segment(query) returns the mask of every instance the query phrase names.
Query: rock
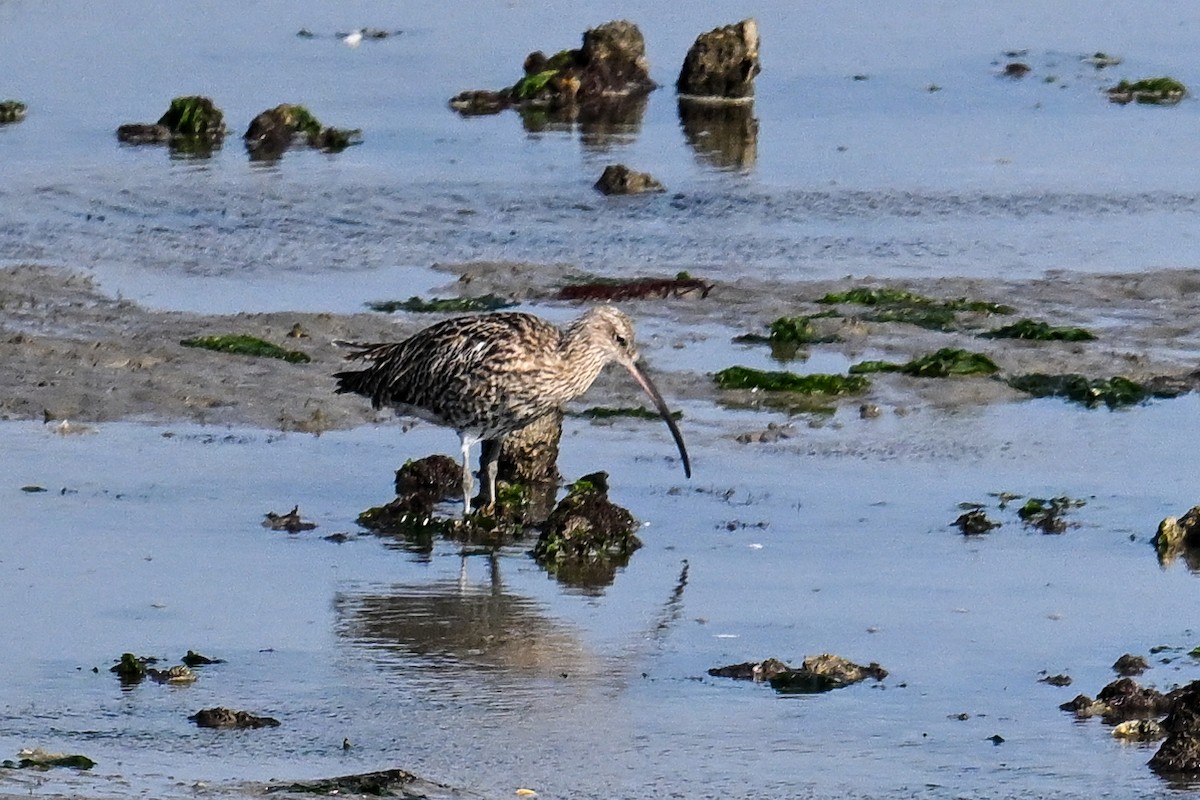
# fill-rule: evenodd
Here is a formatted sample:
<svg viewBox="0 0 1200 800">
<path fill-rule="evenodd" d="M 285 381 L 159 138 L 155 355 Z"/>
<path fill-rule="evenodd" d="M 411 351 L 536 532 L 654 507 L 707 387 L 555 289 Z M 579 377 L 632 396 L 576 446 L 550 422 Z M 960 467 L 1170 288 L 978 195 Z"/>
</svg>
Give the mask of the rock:
<svg viewBox="0 0 1200 800">
<path fill-rule="evenodd" d="M 226 130 L 222 112 L 209 97 L 198 96 L 181 96 L 173 99 L 168 109 L 155 124 L 135 123 L 121 125 L 117 130 L 118 141 L 134 145 L 167 143 L 174 151 L 201 156 L 207 156 L 222 143 Z"/>
<path fill-rule="evenodd" d="M 165 670 L 160 670 L 153 668 L 147 668 L 146 675 L 156 682 L 178 686 L 191 684 L 197 681 L 197 675 L 186 665 L 175 665 Z"/>
<path fill-rule="evenodd" d="M 1151 542 L 1155 548 L 1160 562 L 1166 565 L 1171 563 L 1182 554 L 1190 565 L 1200 559 L 1200 506 L 1194 506 L 1179 518 L 1167 517 L 1160 524 Z"/>
<path fill-rule="evenodd" d="M 1186 86 L 1178 80 L 1168 77 L 1156 77 L 1134 81 L 1121 80 L 1117 85 L 1106 90 L 1108 96 L 1111 102 L 1123 105 L 1133 102 L 1140 104 L 1165 105 L 1177 105 L 1188 93 Z"/>
<path fill-rule="evenodd" d="M 407 461 L 395 474 L 395 491 L 398 496 L 425 495 L 430 499 L 430 509 L 434 503 L 460 496 L 462 484 L 462 468 L 454 459 L 444 455 L 431 455 L 423 458 Z"/>
<path fill-rule="evenodd" d="M 960 532 L 965 535 L 978 535 L 987 533 L 996 528 L 1000 527 L 1000 523 L 991 520 L 981 508 L 975 508 L 960 515 L 952 524 L 959 528 Z"/>
<path fill-rule="evenodd" d="M 1148 763 L 1152 770 L 1161 773 L 1200 772 L 1200 681 L 1195 681 L 1175 693 L 1175 702 L 1161 725 L 1167 733 L 1166 739 Z"/>
<path fill-rule="evenodd" d="M 172 138 L 172 132 L 165 125 L 134 123 L 120 125 L 117 131 L 118 140 L 124 143 L 133 145 L 154 144 L 168 144 Z"/>
<path fill-rule="evenodd" d="M 559 581 L 571 585 L 592 588 L 609 585 L 615 577 L 616 570 L 626 564 L 634 551 L 641 547 L 641 542 L 633 533 L 639 527 L 629 511 L 611 502 L 607 495 L 607 473 L 597 472 L 583 477 L 570 486 L 568 493 L 552 511 L 543 526 L 543 530 L 531 553 L 532 557 Z"/>
<path fill-rule="evenodd" d="M 624 125 L 637 125 L 645 104 L 627 102 L 632 98 L 643 97 L 657 86 L 650 77 L 643 35 L 634 23 L 619 19 L 588 30 L 583 34 L 581 47 L 547 56 L 541 51 L 530 53 L 523 62 L 523 76 L 511 86 L 497 91 L 475 90 L 461 92 L 449 100 L 450 107 L 465 116 L 491 114 L 515 106 L 533 115 L 523 119 L 527 128 L 537 129 L 545 119 L 572 122 L 577 120 L 594 131 L 613 119 Z"/>
<path fill-rule="evenodd" d="M 261 525 L 271 530 L 281 530 L 291 533 L 295 533 L 315 529 L 317 524 L 301 518 L 296 505 L 288 514 L 280 515 L 274 512 L 266 512 Z"/>
<path fill-rule="evenodd" d="M 714 677 L 724 677 L 739 680 L 768 681 L 780 674 L 792 670 L 787 664 L 775 658 L 768 658 L 760 662 L 748 662 L 707 669 L 707 674 Z"/>
<path fill-rule="evenodd" d="M 1132 741 L 1139 741 L 1143 742 L 1156 741 L 1166 737 L 1166 731 L 1158 721 L 1149 719 L 1140 719 L 1123 722 L 1113 727 L 1111 735 L 1116 738 Z"/>
<path fill-rule="evenodd" d="M 18 761 L 6 760 L 0 762 L 0 767 L 7 769 L 28 769 L 47 770 L 53 768 L 68 768 L 80 770 L 90 770 L 97 763 L 85 755 L 48 752 L 37 746 L 37 748 L 23 748 L 18 753 Z"/>
<path fill-rule="evenodd" d="M 1063 674 L 1057 674 L 1055 675 L 1047 675 L 1039 679 L 1039 681 L 1055 687 L 1065 687 L 1069 686 L 1073 683 L 1073 679 L 1069 675 Z M 1088 704 L 1092 703 L 1089 698 Z"/>
<path fill-rule="evenodd" d="M 1167 711 L 1172 703 L 1171 699 L 1157 690 L 1149 687 L 1141 687 L 1129 677 L 1117 679 L 1104 687 L 1097 696 L 1097 702 L 1105 705 L 1107 709 L 1102 712 L 1107 722 L 1113 722 L 1158 715 Z"/>
<path fill-rule="evenodd" d="M 735 24 L 715 29 L 698 37 L 686 55 L 676 86 L 678 93 L 682 95 L 729 100 L 744 100 L 754 97 L 754 78 L 761 70 L 759 59 L 759 34 L 756 21 L 751 18 Z"/>
<path fill-rule="evenodd" d="M 861 666 L 842 657 L 831 654 L 822 654 L 814 656 L 806 657 L 802 663 L 801 669 L 821 675 L 831 676 L 844 683 L 856 683 L 870 678 L 879 681 L 887 677 L 888 672 L 877 663 L 873 662 L 866 666 Z"/>
<path fill-rule="evenodd" d="M 1127 653 L 1118 658 L 1112 667 L 1117 674 L 1123 676 L 1135 676 L 1140 675 L 1149 669 L 1150 665 L 1144 657 L 1132 655 Z"/>
<path fill-rule="evenodd" d="M 314 135 L 319 133 L 321 127 L 319 122 L 303 105 L 281 104 L 258 114 L 252 121 L 242 137 L 247 150 L 255 160 L 270 160 L 280 157 L 299 135 Z"/>
<path fill-rule="evenodd" d="M 278 727 L 281 723 L 272 717 L 260 717 L 243 710 L 234 710 L 223 707 L 215 707 L 202 710 L 188 717 L 189 721 L 193 721 L 200 727 L 227 729 L 255 729 L 265 727 Z"/>
<path fill-rule="evenodd" d="M 620 194 L 639 194 L 651 192 L 663 192 L 667 189 L 656 179 L 647 173 L 635 171 L 622 164 L 607 166 L 595 185 L 596 189 L 607 195 Z"/>
<path fill-rule="evenodd" d="M 139 657 L 132 653 L 127 652 L 122 654 L 117 664 L 109 668 L 111 673 L 116 674 L 123 686 L 129 686 L 139 683 L 147 676 L 148 665 L 156 663 L 157 659 L 153 657 Z"/>
<path fill-rule="evenodd" d="M 1022 62 L 1011 62 L 1006 64 L 1003 70 L 1004 76 L 1012 78 L 1021 78 L 1025 76 L 1031 71 L 1031 67 L 1027 64 Z"/>
<path fill-rule="evenodd" d="M 25 103 L 15 100 L 5 100 L 0 103 L 0 124 L 4 124 L 13 123 L 21 121 L 26 117 L 27 111 L 27 107 Z"/>
</svg>

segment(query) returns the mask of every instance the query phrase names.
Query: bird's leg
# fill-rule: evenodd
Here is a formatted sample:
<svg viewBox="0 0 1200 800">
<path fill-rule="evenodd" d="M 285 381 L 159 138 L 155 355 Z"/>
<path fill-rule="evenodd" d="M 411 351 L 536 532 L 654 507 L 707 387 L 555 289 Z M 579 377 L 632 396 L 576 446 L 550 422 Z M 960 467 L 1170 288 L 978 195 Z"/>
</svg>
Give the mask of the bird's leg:
<svg viewBox="0 0 1200 800">
<path fill-rule="evenodd" d="M 482 442 L 480 463 L 481 467 L 481 490 L 480 501 L 483 508 L 494 511 L 497 499 L 496 484 L 501 443 L 501 439 L 487 439 Z"/>
<path fill-rule="evenodd" d="M 464 437 L 462 444 L 462 451 L 463 455 L 462 470 L 462 485 L 464 505 L 463 508 L 463 515 L 464 519 L 471 514 L 471 496 L 473 489 L 473 477 L 470 460 L 470 441 Z"/>
</svg>

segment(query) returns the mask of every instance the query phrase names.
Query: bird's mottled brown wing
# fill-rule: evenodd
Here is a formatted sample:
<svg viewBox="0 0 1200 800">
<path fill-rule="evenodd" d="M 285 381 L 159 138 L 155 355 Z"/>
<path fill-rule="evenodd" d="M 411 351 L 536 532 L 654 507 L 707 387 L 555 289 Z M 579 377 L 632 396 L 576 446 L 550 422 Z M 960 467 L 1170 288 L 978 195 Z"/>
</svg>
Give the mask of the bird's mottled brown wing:
<svg viewBox="0 0 1200 800">
<path fill-rule="evenodd" d="M 374 407 L 392 406 L 404 410 L 416 410 L 454 428 L 496 427 L 488 417 L 511 402 L 512 388 L 522 382 L 520 373 L 555 355 L 561 338 L 557 328 L 531 315 L 511 312 L 454 318 L 434 325 L 399 343 L 369 345 L 346 357 L 369 362 L 364 370 L 337 373 L 338 392 L 354 392 L 370 398 Z M 509 417 L 528 417 L 531 409 L 513 407 L 504 412 Z"/>
</svg>

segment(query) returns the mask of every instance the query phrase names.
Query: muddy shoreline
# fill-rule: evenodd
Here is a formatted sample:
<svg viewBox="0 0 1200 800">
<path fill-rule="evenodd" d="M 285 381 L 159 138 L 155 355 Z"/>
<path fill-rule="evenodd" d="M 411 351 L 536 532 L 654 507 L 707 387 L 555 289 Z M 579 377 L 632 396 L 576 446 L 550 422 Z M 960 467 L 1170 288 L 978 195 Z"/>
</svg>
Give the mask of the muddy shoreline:
<svg viewBox="0 0 1200 800">
<path fill-rule="evenodd" d="M 27 264 L 0 271 L 0 419 L 37 419 L 92 423 L 120 420 L 179 421 L 317 433 L 391 419 L 390 413 L 375 413 L 357 398 L 333 395 L 331 373 L 338 370 L 343 353 L 333 340 L 396 341 L 440 317 L 433 315 L 336 314 L 287 312 L 209 315 L 153 310 L 104 294 L 84 272 Z M 748 280 L 717 284 L 709 296 L 636 301 L 622 304 L 642 327 L 641 349 L 665 395 L 675 401 L 758 403 L 753 393 L 718 391 L 709 374 L 732 365 L 740 353 L 729 341 L 738 334 L 761 332 L 775 317 L 823 311 L 814 301 L 826 293 L 863 285 L 902 288 L 936 298 L 968 297 L 1013 305 L 1013 318 L 1031 317 L 1092 330 L 1099 339 L 1081 343 L 978 339 L 971 331 L 939 332 L 907 324 L 867 322 L 851 316 L 837 323 L 839 341 L 812 347 L 853 360 L 877 356 L 901 361 L 950 346 L 988 353 L 1006 374 L 1078 372 L 1095 378 L 1122 375 L 1138 381 L 1161 375 L 1188 376 L 1195 370 L 1200 328 L 1192 313 L 1200 292 L 1200 270 L 1177 269 L 1123 274 L 1090 275 L 1063 273 L 1028 281 L 945 278 L 901 281 L 864 278 L 779 283 Z M 870 403 L 900 414 L 919 406 L 949 408 L 1018 400 L 1028 397 L 1000 381 L 985 379 L 927 379 L 878 374 L 868 393 L 841 403 Z M 544 300 L 576 270 L 554 265 L 475 263 L 436 266 L 449 277 L 438 296 L 502 294 L 536 307 L 558 306 L 569 316 L 571 305 Z M 187 337 L 231 333 L 251 334 L 309 355 L 307 365 L 181 347 Z M 607 372 L 581 402 L 587 406 L 637 404 L 636 387 Z M 708 369 L 673 368 L 675 351 L 714 352 L 687 359 Z M 1012 320 L 977 314 L 974 329 Z M 304 336 L 288 337 L 296 327 Z"/>
</svg>

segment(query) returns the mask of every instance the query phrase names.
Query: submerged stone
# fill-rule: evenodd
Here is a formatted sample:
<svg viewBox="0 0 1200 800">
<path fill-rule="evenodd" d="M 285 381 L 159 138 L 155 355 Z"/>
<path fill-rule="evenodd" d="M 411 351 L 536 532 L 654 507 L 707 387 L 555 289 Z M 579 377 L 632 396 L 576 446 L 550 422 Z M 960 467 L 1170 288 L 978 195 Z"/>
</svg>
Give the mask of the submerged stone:
<svg viewBox="0 0 1200 800">
<path fill-rule="evenodd" d="M 608 195 L 624 195 L 666 192 L 665 186 L 650 174 L 633 170 L 623 164 L 607 165 L 602 174 L 595 184 L 595 188 L 602 193 Z"/>
<path fill-rule="evenodd" d="M 333 778 L 271 785 L 266 790 L 267 794 L 276 792 L 312 794 L 324 796 L 377 796 L 386 797 L 393 796 L 415 798 L 426 796 L 421 793 L 412 792 L 407 788 L 419 780 L 417 775 L 402 769 L 390 769 L 379 771 L 342 776 Z"/>
<path fill-rule="evenodd" d="M 792 668 L 782 661 L 774 658 L 767 658 L 760 662 L 747 662 L 708 669 L 707 674 L 714 677 L 723 677 L 737 680 L 768 681 L 780 674 L 790 671 Z"/>
<path fill-rule="evenodd" d="M 1025 524 L 1038 529 L 1047 534 L 1059 534 L 1065 532 L 1067 525 L 1065 516 L 1070 509 L 1085 506 L 1085 501 L 1063 496 L 1049 499 L 1031 498 L 1017 511 L 1018 516 Z"/>
<path fill-rule="evenodd" d="M 759 56 L 760 39 L 756 19 L 748 18 L 738 23 L 721 27 L 699 35 L 686 54 L 676 85 L 679 94 L 706 98 L 728 100 L 744 100 L 754 97 L 754 79 L 762 71 Z"/>
<path fill-rule="evenodd" d="M 779 673 L 770 679 L 771 687 L 782 694 L 807 694 L 823 692 L 845 687 L 869 678 L 880 681 L 887 677 L 888 672 L 878 664 L 873 662 L 866 666 L 859 665 L 842 657 L 831 654 L 821 654 L 805 658 L 800 668 Z"/>
<path fill-rule="evenodd" d="M 199 727 L 223 729 L 254 729 L 266 727 L 278 727 L 281 723 L 276 719 L 264 716 L 258 716 L 243 710 L 235 710 L 223 707 L 203 709 L 187 718 Z"/>
<path fill-rule="evenodd" d="M 981 508 L 975 508 L 960 515 L 952 524 L 959 528 L 960 532 L 965 535 L 979 535 L 987 533 L 1002 525 L 990 519 Z"/>
<path fill-rule="evenodd" d="M 315 529 L 317 524 L 301 518 L 298 511 L 298 504 L 288 513 L 280 515 L 274 512 L 266 512 L 261 525 L 271 530 L 281 530 L 290 533 L 295 533 Z"/>
<path fill-rule="evenodd" d="M 207 156 L 222 143 L 226 130 L 222 112 L 209 98 L 201 96 L 181 96 L 173 99 L 168 109 L 155 124 L 135 123 L 121 125 L 117 131 L 118 141 L 133 145 L 166 143 L 176 152 L 201 156 Z"/>
</svg>

